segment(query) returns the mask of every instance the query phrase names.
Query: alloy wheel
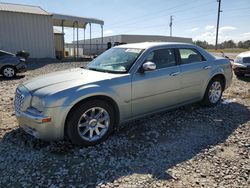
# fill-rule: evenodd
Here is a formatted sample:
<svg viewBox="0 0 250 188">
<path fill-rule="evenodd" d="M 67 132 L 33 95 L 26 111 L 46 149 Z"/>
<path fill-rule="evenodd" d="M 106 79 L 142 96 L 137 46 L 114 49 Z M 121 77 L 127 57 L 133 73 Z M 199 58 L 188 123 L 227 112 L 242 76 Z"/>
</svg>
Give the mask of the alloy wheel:
<svg viewBox="0 0 250 188">
<path fill-rule="evenodd" d="M 222 87 L 220 82 L 218 81 L 214 81 L 216 82 L 213 82 L 209 90 L 208 97 L 209 95 L 209 101 L 214 104 L 218 102 L 220 100 L 222 93 Z"/>
<path fill-rule="evenodd" d="M 10 67 L 6 67 L 3 71 L 4 76 L 10 78 L 14 76 L 15 75 L 15 71 L 14 68 Z"/>
<path fill-rule="evenodd" d="M 99 107 L 94 107 L 85 111 L 78 121 L 78 132 L 81 137 L 82 138 L 87 141 L 92 142 L 98 140 L 103 137 L 108 130 L 109 129 L 110 121 L 110 116 L 108 112 L 103 108 Z"/>
</svg>

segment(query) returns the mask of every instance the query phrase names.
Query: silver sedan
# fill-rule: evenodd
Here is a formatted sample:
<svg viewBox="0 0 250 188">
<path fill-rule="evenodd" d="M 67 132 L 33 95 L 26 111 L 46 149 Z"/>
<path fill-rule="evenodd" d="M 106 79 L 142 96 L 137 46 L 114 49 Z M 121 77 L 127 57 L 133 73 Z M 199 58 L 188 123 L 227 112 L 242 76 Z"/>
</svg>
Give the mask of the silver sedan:
<svg viewBox="0 0 250 188">
<path fill-rule="evenodd" d="M 217 58 L 201 48 L 192 44 L 172 43 L 161 43 L 143 43 L 122 45 L 110 49 L 92 61 L 87 67 L 74 69 L 53 73 L 36 78 L 18 86 L 15 98 L 15 106 L 16 116 L 20 125 L 25 131 L 39 139 L 48 140 L 59 140 L 67 138 L 75 144 L 88 146 L 97 144 L 107 139 L 110 134 L 119 124 L 154 113 L 174 108 L 199 101 L 208 106 L 214 106 L 220 101 L 223 91 L 230 85 L 232 77 L 232 69 L 229 60 L 224 58 Z"/>
</svg>

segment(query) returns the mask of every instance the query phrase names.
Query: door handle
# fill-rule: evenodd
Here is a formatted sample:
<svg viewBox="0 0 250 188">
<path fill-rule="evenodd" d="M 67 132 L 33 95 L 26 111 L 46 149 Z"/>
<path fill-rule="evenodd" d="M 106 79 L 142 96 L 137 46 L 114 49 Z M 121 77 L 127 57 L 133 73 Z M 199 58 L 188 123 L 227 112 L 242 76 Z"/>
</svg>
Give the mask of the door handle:
<svg viewBox="0 0 250 188">
<path fill-rule="evenodd" d="M 205 67 L 202 68 L 204 69 L 211 69 L 213 67 L 209 66 L 205 66 Z"/>
<path fill-rule="evenodd" d="M 172 76 L 176 76 L 180 74 L 180 72 L 174 72 L 170 74 Z"/>
</svg>

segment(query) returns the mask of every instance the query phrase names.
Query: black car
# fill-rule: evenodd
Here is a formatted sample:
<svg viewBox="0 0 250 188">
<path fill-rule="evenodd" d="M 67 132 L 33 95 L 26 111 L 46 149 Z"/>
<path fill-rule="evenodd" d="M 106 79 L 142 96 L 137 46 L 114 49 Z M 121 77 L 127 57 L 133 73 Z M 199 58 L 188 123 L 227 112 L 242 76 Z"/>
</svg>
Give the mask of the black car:
<svg viewBox="0 0 250 188">
<path fill-rule="evenodd" d="M 0 50 L 0 74 L 7 78 L 12 78 L 16 76 L 16 73 L 24 72 L 27 70 L 26 59 L 22 57 L 16 55 L 5 51 Z"/>
</svg>

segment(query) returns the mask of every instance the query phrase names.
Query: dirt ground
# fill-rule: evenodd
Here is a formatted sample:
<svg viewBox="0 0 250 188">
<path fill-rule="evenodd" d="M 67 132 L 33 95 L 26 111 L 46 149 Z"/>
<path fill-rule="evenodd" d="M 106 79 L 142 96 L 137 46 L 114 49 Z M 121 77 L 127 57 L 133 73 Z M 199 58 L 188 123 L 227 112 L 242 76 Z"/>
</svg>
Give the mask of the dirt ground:
<svg viewBox="0 0 250 188">
<path fill-rule="evenodd" d="M 27 80 L 42 74 L 82 66 L 82 62 L 53 63 L 35 62 L 29 64 L 29 71 L 11 80 L 5 80 L 0 76 L 0 187 L 107 187 L 229 187 L 250 187 L 250 78 L 238 79 L 234 77 L 231 87 L 224 92 L 223 99 L 220 104 L 213 108 L 206 108 L 197 103 L 167 112 L 154 115 L 123 125 L 105 142 L 97 146 L 87 148 L 74 146 L 64 141 L 47 143 L 35 139 L 19 129 L 14 113 L 13 104 L 15 89 L 17 85 Z"/>
</svg>

